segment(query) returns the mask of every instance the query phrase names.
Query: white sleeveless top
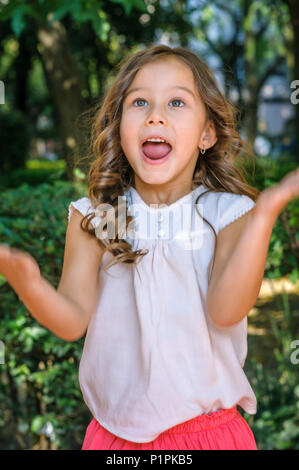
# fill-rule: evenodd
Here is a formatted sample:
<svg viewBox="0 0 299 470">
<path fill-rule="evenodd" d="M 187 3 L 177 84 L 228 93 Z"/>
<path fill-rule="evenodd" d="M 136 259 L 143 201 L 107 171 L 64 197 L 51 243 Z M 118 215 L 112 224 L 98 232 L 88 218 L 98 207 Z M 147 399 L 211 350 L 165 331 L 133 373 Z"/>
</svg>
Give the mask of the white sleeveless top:
<svg viewBox="0 0 299 470">
<path fill-rule="evenodd" d="M 89 323 L 79 369 L 79 381 L 84 400 L 95 419 L 110 432 L 124 439 L 136 442 L 150 442 L 166 429 L 202 414 L 239 405 L 247 414 L 255 414 L 257 410 L 256 397 L 243 370 L 247 352 L 247 317 L 231 327 L 222 328 L 215 325 L 208 315 L 205 301 L 211 273 L 215 244 L 214 233 L 210 227 L 197 213 L 195 207 L 196 197 L 208 189 L 201 185 L 172 204 L 158 209 L 147 205 L 133 186 L 126 190 L 124 194 L 136 222 L 135 231 L 128 233 L 125 238 L 132 243 L 133 250 L 150 250 L 136 265 L 120 263 L 99 272 L 101 290 L 98 306 Z M 254 201 L 247 196 L 230 193 L 210 192 L 200 198 L 197 205 L 200 214 L 212 224 L 216 233 L 254 207 Z M 94 211 L 89 198 L 84 197 L 69 204 L 69 220 L 74 207 L 84 215 Z M 112 254 L 104 252 L 103 265 L 112 259 Z M 95 217 L 92 222 L 96 228 L 101 217 Z"/>
</svg>

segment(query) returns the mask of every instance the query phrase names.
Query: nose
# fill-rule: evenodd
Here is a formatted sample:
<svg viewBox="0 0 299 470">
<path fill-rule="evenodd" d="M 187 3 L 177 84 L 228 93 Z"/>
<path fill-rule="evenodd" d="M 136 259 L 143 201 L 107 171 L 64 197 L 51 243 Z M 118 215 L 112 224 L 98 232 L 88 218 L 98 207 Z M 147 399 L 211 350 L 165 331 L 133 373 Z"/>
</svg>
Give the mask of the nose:
<svg viewBox="0 0 299 470">
<path fill-rule="evenodd" d="M 156 124 L 160 123 L 162 124 L 166 124 L 166 119 L 158 107 L 154 107 L 156 108 L 152 108 L 152 109 L 149 113 L 148 117 L 147 118 L 147 124 Z"/>
</svg>

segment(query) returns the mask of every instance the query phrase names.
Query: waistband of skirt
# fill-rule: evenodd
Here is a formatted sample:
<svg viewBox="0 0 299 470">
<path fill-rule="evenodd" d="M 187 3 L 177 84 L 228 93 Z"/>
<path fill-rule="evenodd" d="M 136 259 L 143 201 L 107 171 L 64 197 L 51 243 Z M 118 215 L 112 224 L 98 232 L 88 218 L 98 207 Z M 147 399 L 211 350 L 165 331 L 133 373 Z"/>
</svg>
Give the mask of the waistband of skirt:
<svg viewBox="0 0 299 470">
<path fill-rule="evenodd" d="M 226 423 L 230 421 L 236 417 L 239 413 L 237 409 L 237 404 L 233 407 L 228 409 L 222 409 L 212 412 L 208 414 L 202 414 L 195 417 L 189 420 L 178 424 L 164 431 L 162 434 L 168 434 L 179 433 L 192 432 L 205 431 L 209 429 L 213 428 Z"/>
</svg>

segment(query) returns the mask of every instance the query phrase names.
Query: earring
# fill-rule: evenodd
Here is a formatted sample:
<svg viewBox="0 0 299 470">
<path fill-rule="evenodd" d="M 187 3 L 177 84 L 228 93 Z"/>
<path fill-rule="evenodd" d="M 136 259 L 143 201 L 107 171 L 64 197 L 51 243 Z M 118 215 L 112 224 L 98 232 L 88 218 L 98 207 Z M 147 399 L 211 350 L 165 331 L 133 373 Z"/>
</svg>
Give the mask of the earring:
<svg viewBox="0 0 299 470">
<path fill-rule="evenodd" d="M 206 150 L 205 148 L 202 148 L 200 151 L 201 154 L 204 154 Z"/>
</svg>

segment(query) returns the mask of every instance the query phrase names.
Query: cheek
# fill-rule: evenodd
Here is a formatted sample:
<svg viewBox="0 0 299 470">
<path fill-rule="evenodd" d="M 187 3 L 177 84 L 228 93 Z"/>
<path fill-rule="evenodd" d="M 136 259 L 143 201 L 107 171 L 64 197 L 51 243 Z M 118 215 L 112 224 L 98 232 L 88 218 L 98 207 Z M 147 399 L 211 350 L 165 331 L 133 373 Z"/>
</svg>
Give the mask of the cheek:
<svg viewBox="0 0 299 470">
<path fill-rule="evenodd" d="M 130 126 L 124 121 L 123 121 L 120 127 L 120 144 L 123 152 L 125 156 L 130 163 L 132 162 L 132 156 L 134 156 L 136 152 L 136 143 L 138 139 L 132 134 L 132 130 Z"/>
<path fill-rule="evenodd" d="M 120 141 L 121 145 L 123 148 L 128 146 L 128 144 L 130 141 L 130 127 L 124 118 L 121 122 L 120 127 L 119 134 L 120 132 Z"/>
<path fill-rule="evenodd" d="M 127 124 L 130 123 L 138 122 L 138 114 L 136 114 L 135 110 L 129 109 L 125 110 L 124 111 L 122 117 L 122 121 Z"/>
<path fill-rule="evenodd" d="M 197 125 L 198 121 L 198 117 L 197 117 L 192 113 L 188 112 L 184 111 L 186 112 L 179 112 L 171 119 L 171 123 L 175 126 L 177 132 L 178 131 L 184 132 L 185 135 L 189 137 L 190 135 L 194 135 L 196 132 L 198 127 Z"/>
<path fill-rule="evenodd" d="M 183 125 L 176 129 L 176 140 L 175 144 L 176 148 L 177 148 L 184 153 L 188 152 L 190 148 L 192 148 L 196 145 L 197 141 L 197 135 L 196 128 L 195 130 L 191 124 L 189 127 Z"/>
<path fill-rule="evenodd" d="M 132 138 L 136 133 L 134 125 L 134 120 L 129 117 L 130 116 L 125 115 L 122 119 L 120 125 L 120 135 L 121 141 L 130 141 Z"/>
</svg>

